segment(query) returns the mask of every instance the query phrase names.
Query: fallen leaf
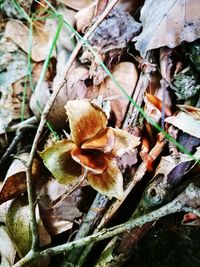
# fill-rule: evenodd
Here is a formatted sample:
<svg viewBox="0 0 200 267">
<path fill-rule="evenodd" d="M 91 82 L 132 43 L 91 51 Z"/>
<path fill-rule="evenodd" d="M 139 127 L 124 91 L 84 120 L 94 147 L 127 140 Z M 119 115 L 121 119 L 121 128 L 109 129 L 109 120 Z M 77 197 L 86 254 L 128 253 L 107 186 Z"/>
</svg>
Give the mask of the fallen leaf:
<svg viewBox="0 0 200 267">
<path fill-rule="evenodd" d="M 176 115 L 169 117 L 165 119 L 165 122 L 169 123 L 173 125 L 184 132 L 188 133 L 189 134 L 198 138 L 200 138 L 200 121 L 195 119 L 191 116 L 184 112 L 181 111 L 176 114 Z"/>
<path fill-rule="evenodd" d="M 92 46 L 96 53 L 109 69 L 111 68 L 119 62 L 122 55 L 125 51 L 134 36 L 138 34 L 141 28 L 141 24 L 135 21 L 133 17 L 129 13 L 124 10 L 124 4 L 119 6 L 115 7 L 110 11 L 108 15 L 99 25 L 91 35 L 88 39 L 89 44 Z M 96 58 L 88 49 L 84 49 L 82 55 L 80 59 L 82 63 L 91 63 L 90 70 L 90 75 L 93 79 L 93 84 L 97 85 L 101 84 L 104 79 L 107 75 L 105 71 Z"/>
<path fill-rule="evenodd" d="M 58 2 L 60 2 L 69 7 L 76 10 L 80 10 L 86 7 L 91 4 L 94 0 L 78 0 L 80 1 L 74 0 L 58 0 Z"/>
<path fill-rule="evenodd" d="M 10 236 L 6 227 L 1 225 L 0 228 L 0 241 L 1 239 L 0 246 L 0 250 L 1 260 L 0 267 L 10 267 L 14 265 L 14 262 L 16 254 L 16 249 L 14 244 Z"/>
<path fill-rule="evenodd" d="M 64 185 L 59 183 L 54 179 L 50 179 L 45 185 L 41 187 L 40 191 L 38 193 L 41 197 L 39 203 L 41 217 L 44 223 L 45 227 L 51 235 L 56 235 L 71 229 L 75 220 L 79 218 L 83 215 L 83 212 L 87 212 L 90 206 L 92 201 L 93 201 L 94 195 L 91 188 L 87 186 L 82 185 L 73 191 L 74 185 Z M 66 196 L 62 199 L 63 194 Z"/>
<path fill-rule="evenodd" d="M 2 187 L 0 191 L 0 204 L 11 199 L 16 197 L 22 194 L 26 189 L 26 167 L 23 162 L 23 161 L 27 162 L 29 155 L 28 153 L 24 153 L 19 156 L 19 159 L 14 159 L 7 172 L 5 180 Z M 32 176 L 34 180 L 38 178 L 39 176 L 41 179 L 41 165 L 39 160 L 35 158 L 33 163 L 32 170 Z"/>
<path fill-rule="evenodd" d="M 96 0 L 95 2 L 83 9 L 82 9 L 76 13 L 75 17 L 76 21 L 77 31 L 84 33 L 85 33 L 86 29 L 91 25 L 92 21 L 92 20 L 94 16 L 96 5 Z"/>
<path fill-rule="evenodd" d="M 66 49 L 72 52 L 75 46 L 75 42 L 73 39 L 74 34 L 72 30 L 64 24 L 60 32 L 57 42 L 57 46 L 61 46 Z M 63 7 L 58 7 L 56 11 L 62 16 L 63 16 L 63 20 L 64 18 L 73 28 L 75 25 L 75 12 L 74 10 L 61 6 Z M 51 18 L 47 19 L 45 24 L 44 29 L 47 32 L 52 34 L 50 35 L 55 37 L 58 26 L 58 20 L 55 16 L 55 18 Z"/>
<path fill-rule="evenodd" d="M 126 113 L 129 102 L 124 95 L 118 88 L 115 84 L 109 76 L 101 85 L 98 93 L 104 97 L 111 97 L 111 109 L 115 116 L 116 121 L 116 125 L 119 127 L 121 124 L 123 120 Z M 137 70 L 134 64 L 129 62 L 122 62 L 115 66 L 115 67 L 112 72 L 112 74 L 115 78 L 121 85 L 129 96 L 132 96 L 133 93 L 137 82 L 138 76 Z"/>
<path fill-rule="evenodd" d="M 26 77 L 24 78 L 22 78 L 14 83 L 13 82 L 12 89 L 12 102 L 13 112 L 12 119 L 20 119 L 22 115 L 22 104 L 23 106 L 23 118 L 25 119 L 31 117 L 31 113 L 29 107 L 29 99 L 31 94 L 31 90 L 30 85 L 27 81 Z M 23 102 L 23 95 L 26 99 L 24 104 Z"/>
<path fill-rule="evenodd" d="M 89 72 L 87 68 L 83 65 L 76 65 L 70 69 L 67 80 L 67 90 L 68 100 L 80 99 L 85 97 L 87 93 L 87 90 L 86 81 L 89 77 Z"/>
<path fill-rule="evenodd" d="M 182 111 L 183 111 L 192 117 L 197 120 L 200 120 L 200 108 L 195 107 L 187 105 L 175 105 Z"/>
<path fill-rule="evenodd" d="M 41 115 L 43 110 L 45 107 L 51 95 L 50 90 L 51 90 L 51 86 L 49 82 L 47 81 L 42 81 L 40 87 L 36 87 L 36 89 L 32 94 L 30 98 L 30 100 L 29 104 L 30 108 L 34 115 L 38 118 L 40 118 Z"/>
<path fill-rule="evenodd" d="M 37 30 L 40 32 L 34 31 L 33 32 L 33 40 L 31 56 L 32 59 L 37 62 L 44 60 L 45 60 L 48 55 L 50 48 L 52 44 L 53 38 L 50 33 L 44 30 L 44 26 L 42 26 Z M 21 49 L 27 53 L 28 53 L 29 47 L 29 29 L 22 22 L 18 20 L 11 19 L 6 23 L 5 35 L 8 39 L 9 38 L 18 45 Z"/>
<path fill-rule="evenodd" d="M 136 49 L 140 51 L 141 55 L 144 57 L 147 51 L 165 46 L 172 48 L 177 46 L 184 41 L 192 42 L 200 37 L 200 22 L 199 17 L 200 1 L 196 0 L 188 0 L 184 1 L 180 0 L 170 0 L 166 2 L 165 0 L 146 0 L 144 5 L 141 11 L 140 21 L 142 22 L 143 29 L 140 35 L 134 38 L 135 44 Z"/>
</svg>

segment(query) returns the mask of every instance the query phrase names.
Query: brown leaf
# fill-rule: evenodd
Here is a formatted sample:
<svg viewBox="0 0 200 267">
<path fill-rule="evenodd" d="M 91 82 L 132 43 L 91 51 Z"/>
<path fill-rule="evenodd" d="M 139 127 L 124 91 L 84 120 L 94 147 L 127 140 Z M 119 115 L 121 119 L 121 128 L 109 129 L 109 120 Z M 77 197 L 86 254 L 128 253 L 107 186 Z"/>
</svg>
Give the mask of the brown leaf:
<svg viewBox="0 0 200 267">
<path fill-rule="evenodd" d="M 96 1 L 89 6 L 83 9 L 76 13 L 75 17 L 76 21 L 77 30 L 80 32 L 85 33 L 85 30 L 91 25 L 95 10 L 96 6 Z"/>
<path fill-rule="evenodd" d="M 195 107 L 187 105 L 177 105 L 178 108 L 182 111 L 183 111 L 192 117 L 197 120 L 200 120 L 200 108 Z"/>
<path fill-rule="evenodd" d="M 38 118 L 40 118 L 41 114 L 43 110 L 46 105 L 47 102 L 51 95 L 50 92 L 49 83 L 46 81 L 42 81 L 41 85 L 40 87 L 36 87 L 36 89 L 32 95 L 31 94 L 30 101 L 30 108 L 34 115 Z"/>
<path fill-rule="evenodd" d="M 200 37 L 200 22 L 199 17 L 200 1 L 196 0 L 188 0 L 184 1 L 180 0 L 171 0 L 167 1 L 163 0 L 157 1 L 151 0 L 147 0 L 144 5 L 141 11 L 140 19 L 142 23 L 143 27 L 142 33 L 138 36 L 133 39 L 137 41 L 135 45 L 136 49 L 140 51 L 141 55 L 144 57 L 147 51 L 165 46 L 172 48 L 177 46 L 184 41 L 192 42 Z"/>
<path fill-rule="evenodd" d="M 66 231 L 72 228 L 74 220 L 82 216 L 82 213 L 79 208 L 79 202 L 85 202 L 84 198 L 88 197 L 84 192 L 83 188 L 78 188 L 71 193 L 70 192 L 73 189 L 74 185 L 64 185 L 59 183 L 54 179 L 50 179 L 40 190 L 38 193 L 41 197 L 39 201 L 40 211 L 41 217 L 47 230 L 48 230 L 51 235 L 56 235 Z M 66 192 L 70 193 L 70 194 L 56 204 L 52 204 Z M 86 208 L 87 204 L 85 207 Z"/>
<path fill-rule="evenodd" d="M 27 53 L 28 53 L 29 47 L 29 30 L 22 22 L 18 20 L 11 19 L 7 22 L 5 32 L 5 36 L 9 38 L 14 42 L 23 50 Z M 38 62 L 46 59 L 47 56 L 52 43 L 53 37 L 45 30 L 43 26 L 37 31 L 39 32 L 35 31 L 33 33 L 33 42 L 31 56 L 34 61 Z"/>
<path fill-rule="evenodd" d="M 200 121 L 193 118 L 193 117 L 182 111 L 181 111 L 176 114 L 176 115 L 169 117 L 165 119 L 165 122 L 169 123 L 173 125 L 184 132 L 185 132 L 189 134 L 198 138 L 200 138 Z"/>
<path fill-rule="evenodd" d="M 27 162 L 29 155 L 28 153 L 24 153 L 19 156 L 20 159 L 14 159 L 14 160 L 10 166 L 6 175 L 6 177 L 2 187 L 0 191 L 0 204 L 6 201 L 16 197 L 22 194 L 26 189 L 26 167 L 22 161 L 23 161 Z M 39 176 L 41 179 L 41 165 L 40 161 L 36 158 L 35 158 L 33 163 L 32 170 L 32 176 L 34 180 L 38 178 Z"/>
<path fill-rule="evenodd" d="M 124 118 L 129 102 L 124 95 L 118 88 L 114 83 L 111 78 L 106 78 L 106 80 L 102 83 L 100 87 L 99 94 L 104 96 L 105 97 L 110 97 L 116 99 L 111 101 L 111 108 L 116 118 L 116 126 L 120 126 Z M 121 85 L 130 97 L 133 93 L 137 82 L 138 76 L 138 74 L 136 68 L 134 64 L 129 62 L 122 62 L 115 66 L 114 71 L 113 69 L 112 74 L 115 78 Z"/>
<path fill-rule="evenodd" d="M 92 3 L 93 2 L 95 1 L 93 0 L 78 0 L 80 1 L 74 0 L 58 0 L 58 2 L 60 2 L 71 8 L 76 10 L 80 10 L 86 7 Z"/>
</svg>

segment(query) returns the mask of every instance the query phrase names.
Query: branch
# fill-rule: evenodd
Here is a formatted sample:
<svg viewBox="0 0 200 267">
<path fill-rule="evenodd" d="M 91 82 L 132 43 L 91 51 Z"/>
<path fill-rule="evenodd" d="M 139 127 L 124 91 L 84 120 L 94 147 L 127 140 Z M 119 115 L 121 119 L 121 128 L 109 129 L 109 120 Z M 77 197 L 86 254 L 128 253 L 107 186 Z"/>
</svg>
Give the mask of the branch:
<svg viewBox="0 0 200 267">
<path fill-rule="evenodd" d="M 94 234 L 81 239 L 47 249 L 40 252 L 30 252 L 16 264 L 12 267 L 21 267 L 31 263 L 39 259 L 63 253 L 67 251 L 87 245 L 94 242 L 98 242 L 105 239 L 118 235 L 126 231 L 129 231 L 135 227 L 139 227 L 147 223 L 158 220 L 159 218 L 178 212 L 184 211 L 187 207 L 191 207 L 194 213 L 200 215 L 199 209 L 195 210 L 196 206 L 200 199 L 200 189 L 193 184 L 189 184 L 189 186 L 180 194 L 172 201 L 159 209 L 134 219 L 132 219 L 127 222 L 123 224 L 106 229 Z M 190 204 L 191 206 L 187 205 Z"/>
</svg>

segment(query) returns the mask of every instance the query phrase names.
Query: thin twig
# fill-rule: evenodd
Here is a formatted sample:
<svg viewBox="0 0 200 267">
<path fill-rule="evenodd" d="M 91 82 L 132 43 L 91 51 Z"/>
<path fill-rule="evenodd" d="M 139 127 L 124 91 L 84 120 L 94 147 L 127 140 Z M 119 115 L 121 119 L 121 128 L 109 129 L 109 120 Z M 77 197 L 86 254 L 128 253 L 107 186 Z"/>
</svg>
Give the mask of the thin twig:
<svg viewBox="0 0 200 267">
<path fill-rule="evenodd" d="M 106 229 L 94 234 L 81 239 L 53 247 L 47 249 L 40 252 L 29 252 L 26 256 L 12 267 L 21 267 L 29 264 L 39 259 L 63 253 L 72 249 L 81 247 L 94 242 L 98 242 L 105 239 L 118 235 L 126 231 L 129 231 L 135 227 L 141 226 L 147 223 L 152 221 L 156 221 L 162 217 L 169 215 L 174 213 L 183 211 L 186 207 L 190 207 L 188 204 L 193 202 L 196 203 L 200 198 L 200 188 L 196 187 L 194 184 L 190 184 L 187 188 L 172 201 L 159 209 L 134 219 L 132 219 L 127 222 L 123 224 Z M 195 214 L 200 215 L 199 210 L 192 206 L 190 206 Z"/>
<path fill-rule="evenodd" d="M 94 227 L 101 218 L 107 206 L 110 201 L 106 196 L 102 195 L 98 192 L 88 212 L 83 219 L 83 221 L 74 239 L 74 240 L 78 240 L 88 235 L 94 228 Z M 78 249 L 75 249 L 69 253 L 66 257 L 65 262 L 73 264 L 75 264 L 87 248 L 82 248 L 82 247 Z"/>
<path fill-rule="evenodd" d="M 27 182 L 27 188 L 29 205 L 31 217 L 31 221 L 32 243 L 32 250 L 35 251 L 38 249 L 39 240 L 37 230 L 37 226 L 35 214 L 34 200 L 32 187 L 31 174 L 31 170 L 34 156 L 36 149 L 37 144 L 47 121 L 47 117 L 50 110 L 59 92 L 63 86 L 66 82 L 66 77 L 70 68 L 72 64 L 79 52 L 82 46 L 82 41 L 80 41 L 74 49 L 62 75 L 59 81 L 57 86 L 53 92 L 43 111 L 41 118 L 35 138 L 32 147 L 27 165 L 27 170 L 26 174 Z M 103 20 L 119 0 L 113 0 L 110 4 L 105 10 L 102 14 L 84 36 L 84 41 L 87 41 L 88 38 L 97 27 Z M 35 90 L 38 90 L 40 86 L 40 83 L 37 85 Z"/>
</svg>

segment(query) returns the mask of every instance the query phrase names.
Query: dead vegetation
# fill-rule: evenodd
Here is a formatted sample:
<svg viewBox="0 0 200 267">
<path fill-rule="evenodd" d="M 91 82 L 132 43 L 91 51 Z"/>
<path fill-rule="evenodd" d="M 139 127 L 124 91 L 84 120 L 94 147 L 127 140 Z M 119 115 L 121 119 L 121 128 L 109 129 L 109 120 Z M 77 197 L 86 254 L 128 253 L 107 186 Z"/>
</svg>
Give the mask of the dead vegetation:
<svg viewBox="0 0 200 267">
<path fill-rule="evenodd" d="M 134 253 L 134 249 L 142 239 L 164 216 L 181 212 L 175 223 L 173 215 L 163 220 L 172 232 L 183 232 L 179 235 L 190 239 L 190 235 L 186 236 L 181 225 L 199 226 L 199 209 L 200 193 L 199 184 L 200 134 L 200 83 L 199 79 L 200 63 L 200 25 L 199 14 L 200 2 L 196 0 L 177 0 L 97 1 L 50 0 L 28 1 L 5 0 L 1 5 L 0 70 L 0 158 L 1 176 L 0 204 L 0 243 L 1 267 L 40 266 L 76 266 L 125 266 Z M 191 234 L 195 227 L 190 227 Z M 109 239 L 103 243 L 97 242 Z"/>
</svg>

